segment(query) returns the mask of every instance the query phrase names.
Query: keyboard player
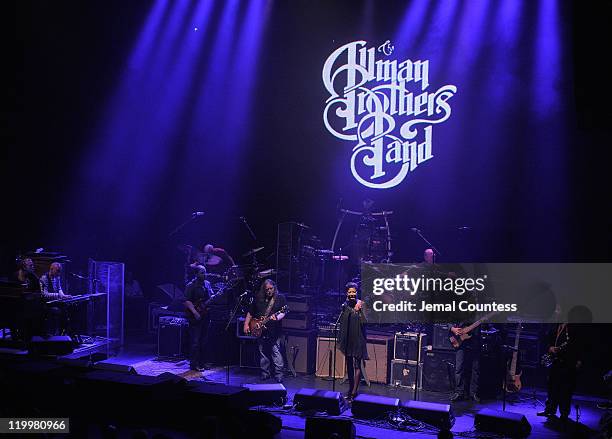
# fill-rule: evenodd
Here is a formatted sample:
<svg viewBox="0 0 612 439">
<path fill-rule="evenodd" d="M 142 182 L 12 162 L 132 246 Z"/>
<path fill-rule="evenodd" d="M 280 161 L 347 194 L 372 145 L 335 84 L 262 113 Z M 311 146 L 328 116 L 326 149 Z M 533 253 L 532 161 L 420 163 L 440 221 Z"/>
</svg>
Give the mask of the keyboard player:
<svg viewBox="0 0 612 439">
<path fill-rule="evenodd" d="M 62 288 L 61 279 L 61 274 L 62 268 L 61 264 L 57 262 L 53 262 L 50 266 L 49 271 L 40 277 L 40 288 L 42 297 L 45 302 L 53 300 L 72 298 L 72 296 L 64 293 Z M 64 326 L 65 316 L 62 310 L 56 306 L 52 305 L 47 307 L 46 314 L 46 328 L 47 332 L 56 335 L 60 332 L 60 328 Z"/>
</svg>

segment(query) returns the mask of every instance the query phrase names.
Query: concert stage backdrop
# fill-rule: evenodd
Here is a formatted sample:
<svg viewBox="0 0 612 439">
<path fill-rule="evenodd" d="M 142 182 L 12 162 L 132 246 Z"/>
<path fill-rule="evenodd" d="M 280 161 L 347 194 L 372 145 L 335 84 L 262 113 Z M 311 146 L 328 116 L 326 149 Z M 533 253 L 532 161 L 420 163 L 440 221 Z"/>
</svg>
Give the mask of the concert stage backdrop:
<svg viewBox="0 0 612 439">
<path fill-rule="evenodd" d="M 267 263 L 273 265 L 277 223 L 296 220 L 309 226 L 329 248 L 340 209 L 362 210 L 362 200 L 373 200 L 373 211 L 389 210 L 395 261 L 419 261 L 425 245 L 411 229 L 418 228 L 438 247 L 444 261 L 553 261 L 609 259 L 606 247 L 594 244 L 597 239 L 609 240 L 609 220 L 600 218 L 598 204 L 588 204 L 583 194 L 603 197 L 605 184 L 595 184 L 605 168 L 598 160 L 601 145 L 581 117 L 611 93 L 604 88 L 605 69 L 587 70 L 593 62 L 579 51 L 587 45 L 587 20 L 568 2 L 551 0 L 533 1 L 371 1 L 220 1 L 155 0 L 123 2 L 18 2 L 17 7 L 17 82 L 11 89 L 17 105 L 12 122 L 17 134 L 8 149 L 7 183 L 11 220 L 4 260 L 17 252 L 42 247 L 82 258 L 121 260 L 151 284 L 180 278 L 182 257 L 175 246 L 210 241 L 237 254 L 263 244 Z M 347 218 L 336 247 L 345 246 L 356 223 Z M 204 212 L 173 235 L 169 233 L 195 212 Z M 240 218 L 245 217 L 258 238 L 255 243 Z M 597 20 L 595 10 L 587 18 Z"/>
</svg>

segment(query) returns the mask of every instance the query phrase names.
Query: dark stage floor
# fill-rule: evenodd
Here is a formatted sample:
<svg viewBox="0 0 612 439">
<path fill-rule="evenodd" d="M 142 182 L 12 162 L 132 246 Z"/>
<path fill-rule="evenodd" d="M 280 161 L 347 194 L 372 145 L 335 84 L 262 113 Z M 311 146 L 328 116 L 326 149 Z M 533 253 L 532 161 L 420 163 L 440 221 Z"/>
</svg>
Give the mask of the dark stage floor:
<svg viewBox="0 0 612 439">
<path fill-rule="evenodd" d="M 598 399 L 582 395 L 575 395 L 571 416 L 572 422 L 564 427 L 557 422 L 551 422 L 535 414 L 542 409 L 546 394 L 542 391 L 528 388 L 522 391 L 520 395 L 509 397 L 506 410 L 526 415 L 532 429 L 531 437 L 543 438 L 566 437 L 593 437 L 598 429 L 598 423 L 605 411 L 597 408 Z M 222 384 L 226 384 L 226 369 L 222 367 L 215 367 L 202 373 L 189 370 L 187 361 L 161 361 L 156 359 L 152 348 L 145 345 L 134 345 L 109 361 L 133 366 L 140 375 L 158 375 L 164 372 L 171 372 L 184 377 L 189 380 L 208 380 Z M 502 400 L 484 400 L 479 403 L 468 401 L 452 404 L 456 421 L 451 431 L 455 436 L 466 437 L 478 437 L 473 431 L 474 415 L 483 408 L 502 410 Z M 353 418 L 349 407 L 342 415 L 354 420 L 358 437 L 383 437 L 389 439 L 409 436 L 414 437 L 435 435 L 435 432 L 409 432 L 381 427 Z M 302 387 L 331 390 L 333 385 L 332 381 L 310 375 L 298 375 L 297 377 L 287 376 L 284 381 L 290 404 L 295 393 Z M 273 413 L 282 418 L 283 429 L 279 437 L 286 438 L 302 438 L 306 418 L 290 410 L 272 409 Z M 362 393 L 396 397 L 404 401 L 414 399 L 413 390 L 372 383 L 370 387 L 363 383 L 360 389 Z M 239 386 L 249 383 L 261 383 L 258 370 L 234 366 L 230 368 L 229 384 Z M 448 404 L 450 394 L 419 391 L 419 400 Z M 344 394 L 348 389 L 348 385 L 336 380 L 336 389 Z M 580 406 L 579 424 L 576 423 L 576 405 Z"/>
</svg>

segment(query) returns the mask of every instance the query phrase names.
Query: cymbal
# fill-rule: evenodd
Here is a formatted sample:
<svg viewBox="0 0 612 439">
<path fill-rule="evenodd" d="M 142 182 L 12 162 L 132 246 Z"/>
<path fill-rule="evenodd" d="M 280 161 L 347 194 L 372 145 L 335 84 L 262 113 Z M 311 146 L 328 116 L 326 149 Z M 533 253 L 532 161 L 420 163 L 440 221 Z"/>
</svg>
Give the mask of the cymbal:
<svg viewBox="0 0 612 439">
<path fill-rule="evenodd" d="M 333 260 L 344 261 L 349 259 L 349 257 L 345 255 L 334 255 L 333 258 Z"/>
<path fill-rule="evenodd" d="M 193 250 L 193 246 L 186 244 L 179 244 L 178 246 L 177 244 L 177 249 L 182 252 L 187 254 L 191 252 Z"/>
<path fill-rule="evenodd" d="M 266 270 L 265 270 L 258 272 L 258 276 L 261 277 L 265 277 L 276 274 L 278 272 L 274 269 L 268 269 Z"/>
<path fill-rule="evenodd" d="M 264 247 L 260 247 L 258 248 L 252 249 L 241 256 L 244 257 L 250 256 L 264 249 Z"/>
</svg>

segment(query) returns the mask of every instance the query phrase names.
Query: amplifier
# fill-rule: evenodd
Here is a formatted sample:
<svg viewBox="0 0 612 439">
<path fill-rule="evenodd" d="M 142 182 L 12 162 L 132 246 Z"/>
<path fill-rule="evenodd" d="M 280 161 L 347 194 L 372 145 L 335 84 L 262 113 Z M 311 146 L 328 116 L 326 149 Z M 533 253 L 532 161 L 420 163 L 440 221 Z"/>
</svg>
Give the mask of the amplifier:
<svg viewBox="0 0 612 439">
<path fill-rule="evenodd" d="M 419 368 L 416 361 L 410 361 L 394 359 L 391 363 L 391 379 L 390 384 L 399 387 L 414 389 L 417 381 L 417 377 L 419 370 Z M 418 380 L 418 388 L 422 389 L 422 374 Z"/>
<path fill-rule="evenodd" d="M 289 363 L 293 365 L 294 369 L 297 373 L 311 374 L 315 372 L 316 356 L 316 330 L 287 330 L 285 333 L 285 346 L 286 358 Z"/>
<path fill-rule="evenodd" d="M 149 317 L 148 322 L 148 331 L 154 335 L 158 330 L 159 321 L 162 316 L 184 317 L 185 315 L 184 311 L 175 311 L 169 310 L 167 305 L 162 305 L 161 303 L 151 302 L 149 305 L 148 313 Z"/>
<path fill-rule="evenodd" d="M 283 328 L 298 329 L 310 329 L 312 325 L 311 322 L 311 317 L 310 313 L 300 313 L 289 312 L 285 316 L 281 321 Z"/>
<path fill-rule="evenodd" d="M 540 351 L 541 349 L 539 337 L 535 335 L 526 335 L 522 332 L 519 337 L 519 346 L 518 346 L 520 357 L 520 363 L 522 367 L 531 368 L 535 368 L 539 366 L 539 362 L 542 354 Z M 507 332 L 506 344 L 514 347 L 516 332 L 512 331 Z"/>
<path fill-rule="evenodd" d="M 396 332 L 394 338 L 394 354 L 393 358 L 397 360 L 401 360 L 418 361 L 418 352 L 424 347 L 427 334 L 422 333 L 402 332 Z"/>
<path fill-rule="evenodd" d="M 456 352 L 443 349 L 441 350 L 435 350 L 427 351 L 424 358 L 422 378 L 424 390 L 438 392 L 448 392 L 454 390 L 455 386 L 455 379 L 454 377 Z"/>
<path fill-rule="evenodd" d="M 449 336 L 449 332 L 452 325 L 450 324 L 433 324 L 433 334 L 431 342 L 433 349 L 454 350 L 450 342 Z"/>
<path fill-rule="evenodd" d="M 158 335 L 158 357 L 163 358 L 180 358 L 185 357 L 188 352 L 188 320 L 182 317 L 168 316 L 163 316 L 159 318 Z"/>
<path fill-rule="evenodd" d="M 366 374 L 369 380 L 368 381 L 386 384 L 389 382 L 390 376 L 390 365 L 392 354 L 392 348 L 393 336 L 383 335 L 368 335 L 367 340 L 367 349 L 369 360 L 365 361 Z"/>
<path fill-rule="evenodd" d="M 316 364 L 315 376 L 320 377 L 331 377 L 331 373 L 333 362 L 334 342 L 334 338 L 328 337 L 317 337 Z M 335 378 L 343 378 L 346 371 L 345 357 L 339 349 L 336 343 Z"/>
<path fill-rule="evenodd" d="M 287 295 L 286 300 L 288 307 L 291 312 L 303 312 L 305 313 L 311 311 L 311 304 L 312 296 L 306 295 Z"/>
</svg>

